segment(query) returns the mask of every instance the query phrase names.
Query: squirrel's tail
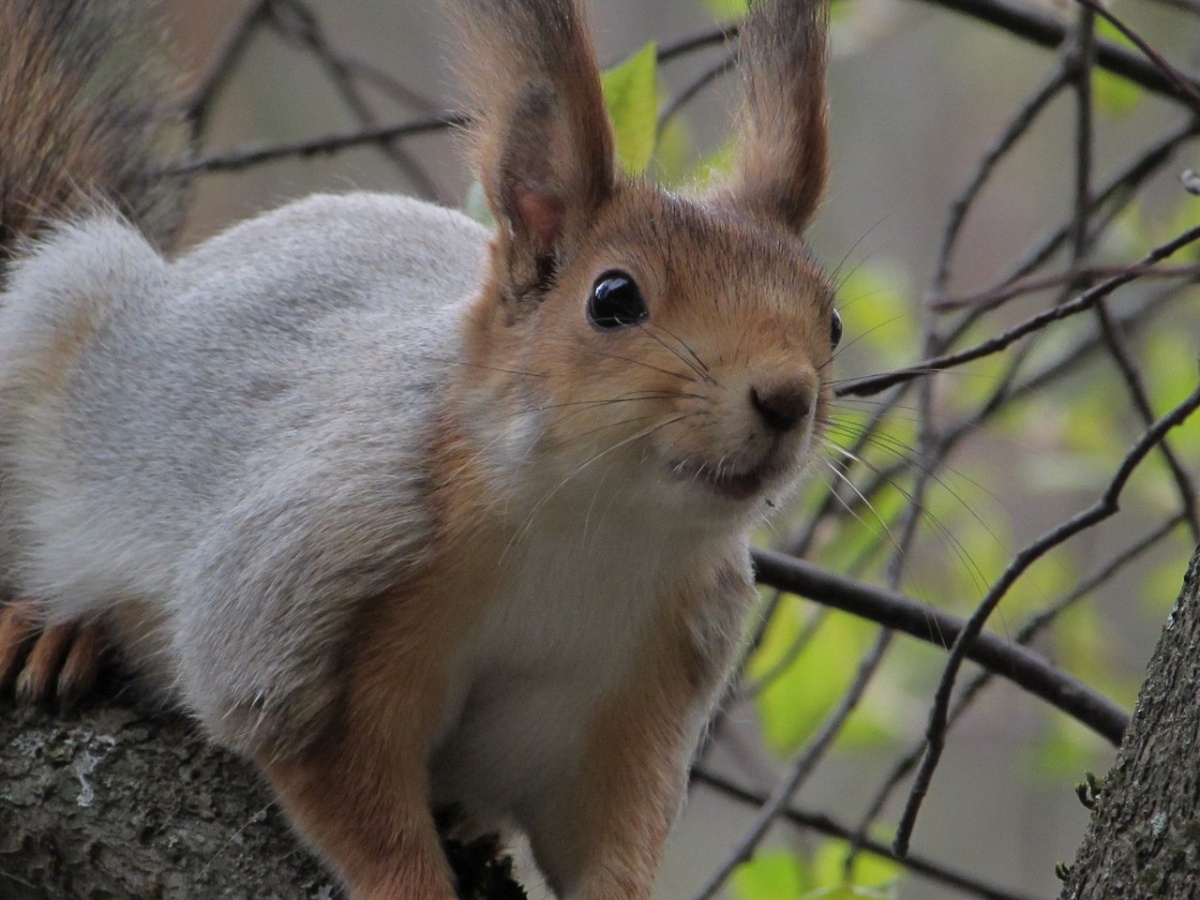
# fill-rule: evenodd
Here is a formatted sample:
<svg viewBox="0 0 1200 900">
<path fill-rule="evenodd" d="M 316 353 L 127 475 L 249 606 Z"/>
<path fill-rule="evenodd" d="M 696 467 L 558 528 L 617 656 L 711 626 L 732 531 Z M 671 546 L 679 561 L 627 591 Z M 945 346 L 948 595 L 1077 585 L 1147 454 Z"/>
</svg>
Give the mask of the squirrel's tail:
<svg viewBox="0 0 1200 900">
<path fill-rule="evenodd" d="M 100 202 L 117 208 L 159 246 L 169 244 L 182 219 L 184 183 L 157 175 L 158 161 L 178 155 L 186 139 L 177 103 L 172 96 L 176 78 L 165 63 L 153 3 L 142 0 L 0 0 L 0 286 L 6 261 L 18 247 L 55 222 L 71 218 Z"/>
</svg>

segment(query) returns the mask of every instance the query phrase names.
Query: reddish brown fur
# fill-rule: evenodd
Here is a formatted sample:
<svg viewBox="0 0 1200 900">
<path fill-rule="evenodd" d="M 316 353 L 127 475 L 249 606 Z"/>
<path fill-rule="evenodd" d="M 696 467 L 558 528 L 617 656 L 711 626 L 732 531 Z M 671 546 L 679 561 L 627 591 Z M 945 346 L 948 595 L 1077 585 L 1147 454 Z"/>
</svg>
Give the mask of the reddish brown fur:
<svg viewBox="0 0 1200 900">
<path fill-rule="evenodd" d="M 497 253 L 507 262 L 503 293 L 516 296 L 538 283 L 543 260 L 567 253 L 595 211 L 610 195 L 614 168 L 612 138 L 600 86 L 598 64 L 589 41 L 584 13 L 574 0 L 495 0 L 465 0 L 454 7 L 461 35 L 470 52 L 456 54 L 478 127 L 474 129 L 475 163 L 491 206 L 501 224 Z"/>
<path fill-rule="evenodd" d="M 356 897 L 450 900 L 454 895 L 431 812 L 427 766 L 433 738 L 445 700 L 444 666 L 487 602 L 504 544 L 498 535 L 479 532 L 478 492 L 469 487 L 483 482 L 452 424 L 444 423 L 430 449 L 432 498 L 437 520 L 433 554 L 413 577 L 366 604 L 357 630 L 340 714 L 311 749 L 296 757 L 265 752 L 258 759 L 299 830 L 332 862 Z"/>
<path fill-rule="evenodd" d="M 807 226 L 819 204 L 824 189 L 828 163 L 827 104 L 825 88 L 827 5 L 811 0 L 756 1 L 740 32 L 739 49 L 744 80 L 741 135 L 736 177 L 730 188 L 737 203 L 755 215 L 761 216 L 800 233 Z"/>
<path fill-rule="evenodd" d="M 102 621 L 81 623 L 75 635 L 58 675 L 55 692 L 60 702 L 69 705 L 87 695 L 96 682 L 109 642 L 107 630 Z"/>
<path fill-rule="evenodd" d="M 76 623 L 68 622 L 49 625 L 43 628 L 32 648 L 16 683 L 16 695 L 20 703 L 33 703 L 47 697 L 56 684 L 61 665 L 66 658 L 76 632 Z"/>
<path fill-rule="evenodd" d="M 554 290 L 522 313 L 494 294 L 474 306 L 466 331 L 466 354 L 473 366 L 472 391 L 496 392 L 497 401 L 508 390 L 526 390 L 547 404 L 597 402 L 640 390 L 647 399 L 609 408 L 587 407 L 588 417 L 628 418 L 671 406 L 671 393 L 702 390 L 703 386 L 668 373 L 682 367 L 670 346 L 680 339 L 716 370 L 751 368 L 756 385 L 796 378 L 815 379 L 814 368 L 829 364 L 829 326 L 833 293 L 823 273 L 809 260 L 802 241 L 791 232 L 715 205 L 667 197 L 654 187 L 638 183 L 621 183 L 557 274 Z M 608 268 L 632 272 L 652 309 L 648 326 L 625 334 L 598 336 L 582 313 L 592 280 Z M 746 332 L 731 332 L 727 323 L 740 317 L 743 302 L 766 308 L 764 313 L 744 317 Z M 506 265 L 502 241 L 495 242 L 491 263 L 495 280 Z M 823 380 L 817 396 L 816 421 L 824 420 L 830 393 Z M 578 418 L 565 417 L 561 439 L 569 440 Z M 531 377 L 515 380 L 508 371 L 531 373 Z M 642 364 L 631 369 L 626 360 L 634 355 Z M 697 302 L 696 298 L 711 296 L 712 302 Z"/>
<path fill-rule="evenodd" d="M 13 683 L 17 700 L 23 704 L 40 703 L 55 700 L 69 705 L 91 689 L 99 672 L 106 641 L 103 626 L 97 622 L 44 624 L 36 604 L 26 599 L 19 599 L 0 606 L 0 691 L 5 691 Z"/>
<path fill-rule="evenodd" d="M 578 4 L 569 0 L 460 0 L 466 82 L 479 120 L 477 166 L 498 225 L 487 278 L 465 324 L 465 359 L 426 457 L 433 527 L 426 555 L 405 581 L 365 603 L 344 653 L 345 682 L 337 713 L 302 751 L 275 745 L 256 754 L 293 821 L 333 864 L 357 898 L 451 900 L 453 893 L 430 810 L 429 758 L 447 703 L 447 663 L 496 596 L 496 583 L 516 526 L 488 513 L 500 498 L 467 409 L 544 413 L 549 421 L 538 435 L 539 462 L 573 464 L 617 450 L 649 420 L 662 426 L 644 442 L 674 457 L 793 464 L 803 431 L 766 436 L 761 425 L 744 427 L 752 392 L 811 389 L 816 395 L 815 421 L 824 419 L 832 291 L 807 256 L 800 234 L 819 201 L 825 173 L 823 6 L 810 0 L 756 4 L 742 42 L 751 70 L 747 83 L 742 157 L 734 183 L 708 200 L 684 200 L 616 175 L 595 58 Z M 586 749 L 560 805 L 534 813 L 529 830 L 551 880 L 582 900 L 647 897 L 669 824 L 683 791 L 683 765 L 702 711 L 727 669 L 748 587 L 736 564 L 745 554 L 741 523 L 731 518 L 728 533 L 710 547 L 693 547 L 695 572 L 662 586 L 661 604 L 629 645 L 617 685 L 587 714 Z M 61 171 L 85 183 L 122 185 L 121 160 L 140 158 L 133 143 L 151 133 L 104 129 L 79 158 L 51 161 L 45 177 L 20 176 L 47 199 L 33 214 L 70 209 L 78 196 Z M 630 273 L 640 286 L 650 313 L 646 326 L 601 333 L 583 314 L 592 284 L 610 268 Z M 47 79 L 44 107 L 59 110 L 33 133 L 72 123 L 70 98 L 83 82 L 56 75 Z M 2 195 L 2 223 L 29 230 L 25 198 Z M 0 645 L 23 646 L 27 635 L 12 610 L 0 619 Z M 57 636 L 34 654 L 47 658 L 66 649 Z M 0 88 L 16 78 L 11 68 L 0 70 Z M 537 841 L 539 828 L 564 840 Z"/>
<path fill-rule="evenodd" d="M 723 654 L 714 654 L 712 646 L 699 647 L 687 620 L 699 612 L 697 597 L 714 589 L 697 574 L 692 583 L 682 585 L 640 650 L 638 661 L 622 689 L 613 694 L 593 718 L 586 758 L 581 761 L 579 778 L 573 790 L 561 797 L 561 807 L 545 817 L 556 829 L 569 835 L 570 854 L 562 859 L 538 858 L 561 893 L 586 900 L 645 900 L 649 899 L 665 841 L 686 789 L 685 774 L 678 763 L 690 753 L 697 736 L 682 728 L 681 713 L 717 687 L 730 663 L 734 641 L 725 642 Z M 719 566 L 714 581 L 719 584 L 722 576 Z"/>
</svg>

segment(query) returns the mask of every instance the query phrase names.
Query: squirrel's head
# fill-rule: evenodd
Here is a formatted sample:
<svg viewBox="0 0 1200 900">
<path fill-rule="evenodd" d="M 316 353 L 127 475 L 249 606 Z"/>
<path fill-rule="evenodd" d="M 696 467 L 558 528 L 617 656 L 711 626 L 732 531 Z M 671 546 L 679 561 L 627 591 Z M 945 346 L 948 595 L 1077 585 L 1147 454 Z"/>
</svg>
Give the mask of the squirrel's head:
<svg viewBox="0 0 1200 900">
<path fill-rule="evenodd" d="M 618 173 L 594 54 L 577 4 L 571 0 L 458 0 L 466 80 L 476 113 L 476 162 L 485 193 L 498 225 L 487 278 L 468 323 L 461 399 L 464 421 L 489 471 L 509 485 L 527 486 L 535 502 L 553 492 L 568 498 L 649 504 L 670 515 L 744 516 L 792 486 L 807 460 L 829 402 L 830 361 L 841 330 L 829 281 L 810 257 L 801 237 L 821 198 L 826 173 L 825 9 L 823 0 L 778 0 L 754 5 L 741 33 L 739 53 L 744 82 L 739 156 L 729 180 L 694 197 L 681 197 Z"/>
</svg>

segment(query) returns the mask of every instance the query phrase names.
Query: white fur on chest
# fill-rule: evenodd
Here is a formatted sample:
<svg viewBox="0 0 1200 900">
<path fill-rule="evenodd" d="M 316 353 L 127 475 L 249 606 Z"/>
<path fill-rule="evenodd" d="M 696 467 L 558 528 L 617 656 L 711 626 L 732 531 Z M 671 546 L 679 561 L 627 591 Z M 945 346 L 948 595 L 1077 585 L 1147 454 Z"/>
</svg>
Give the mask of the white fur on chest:
<svg viewBox="0 0 1200 900">
<path fill-rule="evenodd" d="M 668 594 L 683 547 L 648 522 L 630 522 L 603 515 L 590 515 L 585 527 L 578 511 L 560 521 L 540 521 L 509 544 L 497 568 L 497 590 L 453 668 L 451 695 L 445 731 L 434 761 L 435 795 L 439 801 L 457 800 L 485 818 L 519 815 L 521 808 L 558 789 L 580 764 L 593 714 L 606 697 L 627 677 Z"/>
</svg>

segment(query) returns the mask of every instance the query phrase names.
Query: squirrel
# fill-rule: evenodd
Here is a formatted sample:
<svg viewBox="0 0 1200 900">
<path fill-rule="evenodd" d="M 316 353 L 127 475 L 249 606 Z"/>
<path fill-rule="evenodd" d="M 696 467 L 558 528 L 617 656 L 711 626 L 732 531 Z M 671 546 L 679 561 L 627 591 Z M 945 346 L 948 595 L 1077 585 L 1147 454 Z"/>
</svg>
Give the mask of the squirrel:
<svg viewBox="0 0 1200 900">
<path fill-rule="evenodd" d="M 802 237 L 821 200 L 827 169 L 825 0 L 758 0 L 740 33 L 740 151 L 725 181 L 684 196 L 619 173 L 586 17 L 578 0 L 447 0 L 460 42 L 457 57 L 472 109 L 472 160 L 497 226 L 491 231 L 453 210 L 390 194 L 313 195 L 246 221 L 179 254 L 164 255 L 154 163 L 162 103 L 89 86 L 120 3 L 2 0 L 3 236 L 12 254 L 0 300 L 0 578 L 12 602 L 0 614 L 0 673 L 17 674 L 26 700 L 85 682 L 102 633 L 152 692 L 192 714 L 211 738 L 255 762 L 299 833 L 332 868 L 355 900 L 451 900 L 455 889 L 435 828 L 435 810 L 454 808 L 469 832 L 522 832 L 553 892 L 571 900 L 648 899 L 665 838 L 684 797 L 690 758 L 736 658 L 742 620 L 755 601 L 748 532 L 794 490 L 820 439 L 831 396 L 831 359 L 841 331 L 832 286 Z"/>
</svg>

